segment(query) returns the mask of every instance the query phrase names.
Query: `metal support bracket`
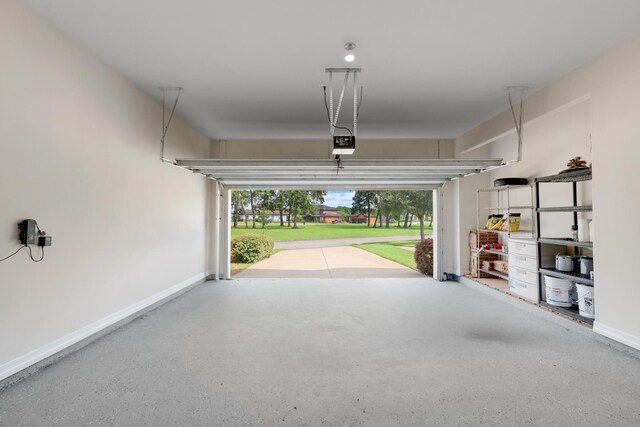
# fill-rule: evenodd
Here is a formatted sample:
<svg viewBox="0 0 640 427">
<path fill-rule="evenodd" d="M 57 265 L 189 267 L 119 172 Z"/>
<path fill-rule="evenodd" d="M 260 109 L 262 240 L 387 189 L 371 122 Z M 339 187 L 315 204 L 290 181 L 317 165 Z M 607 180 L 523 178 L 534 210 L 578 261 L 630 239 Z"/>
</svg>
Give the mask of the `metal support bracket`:
<svg viewBox="0 0 640 427">
<path fill-rule="evenodd" d="M 522 159 L 523 128 L 522 122 L 523 118 L 523 106 L 524 92 L 527 88 L 523 86 L 513 86 L 505 88 L 508 92 L 508 99 L 518 139 L 517 157 L 516 161 L 508 162 L 508 164 L 520 162 Z M 512 96 L 512 92 L 519 92 L 520 98 L 520 105 L 518 117 L 516 117 L 516 113 L 514 107 Z"/>
<path fill-rule="evenodd" d="M 162 92 L 162 123 L 161 136 L 160 143 L 161 141 L 160 161 L 173 164 L 173 162 L 169 160 L 164 157 L 165 142 L 165 138 L 169 128 L 171 121 L 176 109 L 180 96 L 183 87 L 158 87 Z M 168 119 L 165 124 L 165 98 L 166 92 L 173 92 L 177 90 L 177 94 L 172 107 L 171 112 Z"/>
<path fill-rule="evenodd" d="M 357 132 L 357 124 L 359 109 L 361 104 L 362 86 L 360 88 L 360 101 L 358 96 L 357 75 L 361 72 L 361 68 L 326 68 L 325 70 L 329 75 L 329 104 L 328 108 L 329 112 L 330 132 L 330 137 L 334 136 L 336 128 L 347 130 L 351 135 L 355 137 Z M 349 81 L 349 76 L 353 76 L 353 125 L 352 129 L 345 127 L 338 126 L 338 120 L 344 97 Z M 337 106 L 334 110 L 333 76 L 340 73 L 344 73 L 344 77 Z"/>
</svg>

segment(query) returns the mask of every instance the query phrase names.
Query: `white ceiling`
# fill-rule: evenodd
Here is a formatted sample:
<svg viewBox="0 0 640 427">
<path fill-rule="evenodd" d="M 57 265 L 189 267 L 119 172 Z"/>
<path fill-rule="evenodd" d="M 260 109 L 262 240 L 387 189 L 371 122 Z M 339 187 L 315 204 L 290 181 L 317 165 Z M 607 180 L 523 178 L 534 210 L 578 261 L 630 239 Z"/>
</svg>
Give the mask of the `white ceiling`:
<svg viewBox="0 0 640 427">
<path fill-rule="evenodd" d="M 366 84 L 359 123 L 359 136 L 369 138 L 398 137 L 448 138 L 457 136 L 507 107 L 505 86 L 526 85 L 537 90 L 640 30 L 640 0 L 416 0 L 394 1 L 352 0 L 251 0 L 247 1 L 181 0 L 23 0 L 41 15 L 159 99 L 158 86 L 184 86 L 177 112 L 210 137 L 224 139 L 255 138 L 321 138 L 329 136 L 320 84 L 327 82 L 324 68 L 345 66 L 342 45 L 349 40 L 357 43 L 355 66 L 363 69 L 359 82 Z"/>
</svg>

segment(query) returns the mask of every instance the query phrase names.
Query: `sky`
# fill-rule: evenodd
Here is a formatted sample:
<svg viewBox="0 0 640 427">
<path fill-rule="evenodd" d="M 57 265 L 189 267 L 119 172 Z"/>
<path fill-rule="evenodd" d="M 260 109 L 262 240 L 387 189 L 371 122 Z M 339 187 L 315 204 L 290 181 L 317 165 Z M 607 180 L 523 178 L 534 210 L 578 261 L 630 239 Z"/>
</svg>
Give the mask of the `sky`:
<svg viewBox="0 0 640 427">
<path fill-rule="evenodd" d="M 352 207 L 352 199 L 355 192 L 353 191 L 337 191 L 327 191 L 325 198 L 324 204 L 328 206 L 335 207 L 341 206 Z"/>
</svg>

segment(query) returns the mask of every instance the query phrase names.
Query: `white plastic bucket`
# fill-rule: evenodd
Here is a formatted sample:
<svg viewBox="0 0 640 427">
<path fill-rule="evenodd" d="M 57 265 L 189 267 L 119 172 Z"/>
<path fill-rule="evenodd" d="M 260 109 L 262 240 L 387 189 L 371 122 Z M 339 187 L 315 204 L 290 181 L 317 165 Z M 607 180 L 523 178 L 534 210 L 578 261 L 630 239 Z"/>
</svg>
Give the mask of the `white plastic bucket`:
<svg viewBox="0 0 640 427">
<path fill-rule="evenodd" d="M 566 307 L 572 307 L 572 302 L 570 297 L 570 293 L 572 282 L 568 280 L 544 275 L 546 298 L 546 302 L 551 305 Z"/>
<path fill-rule="evenodd" d="M 570 300 L 571 301 L 573 306 L 577 306 L 579 305 L 578 300 L 577 287 L 577 283 L 572 283 L 571 288 L 569 292 Z"/>
<path fill-rule="evenodd" d="M 594 287 L 581 284 L 578 283 L 577 286 L 578 299 L 579 313 L 581 316 L 593 319 L 595 317 L 594 304 Z"/>
</svg>

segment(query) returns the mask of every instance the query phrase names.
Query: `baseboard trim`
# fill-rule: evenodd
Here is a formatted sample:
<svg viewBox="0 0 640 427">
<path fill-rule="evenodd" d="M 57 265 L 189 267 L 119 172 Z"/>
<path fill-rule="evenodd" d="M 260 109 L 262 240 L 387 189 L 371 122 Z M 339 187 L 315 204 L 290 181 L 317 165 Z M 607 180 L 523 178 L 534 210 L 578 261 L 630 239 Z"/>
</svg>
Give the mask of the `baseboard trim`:
<svg viewBox="0 0 640 427">
<path fill-rule="evenodd" d="M 0 366 L 0 390 L 24 378 L 53 363 L 63 357 L 83 347 L 129 322 L 134 319 L 158 307 L 206 281 L 205 273 L 201 273 L 110 315 L 8 362 Z"/>
<path fill-rule="evenodd" d="M 594 321 L 593 327 L 593 331 L 599 334 L 624 344 L 637 350 L 640 350 L 640 337 L 636 336 L 612 327 L 605 325 L 598 321 Z"/>
</svg>

